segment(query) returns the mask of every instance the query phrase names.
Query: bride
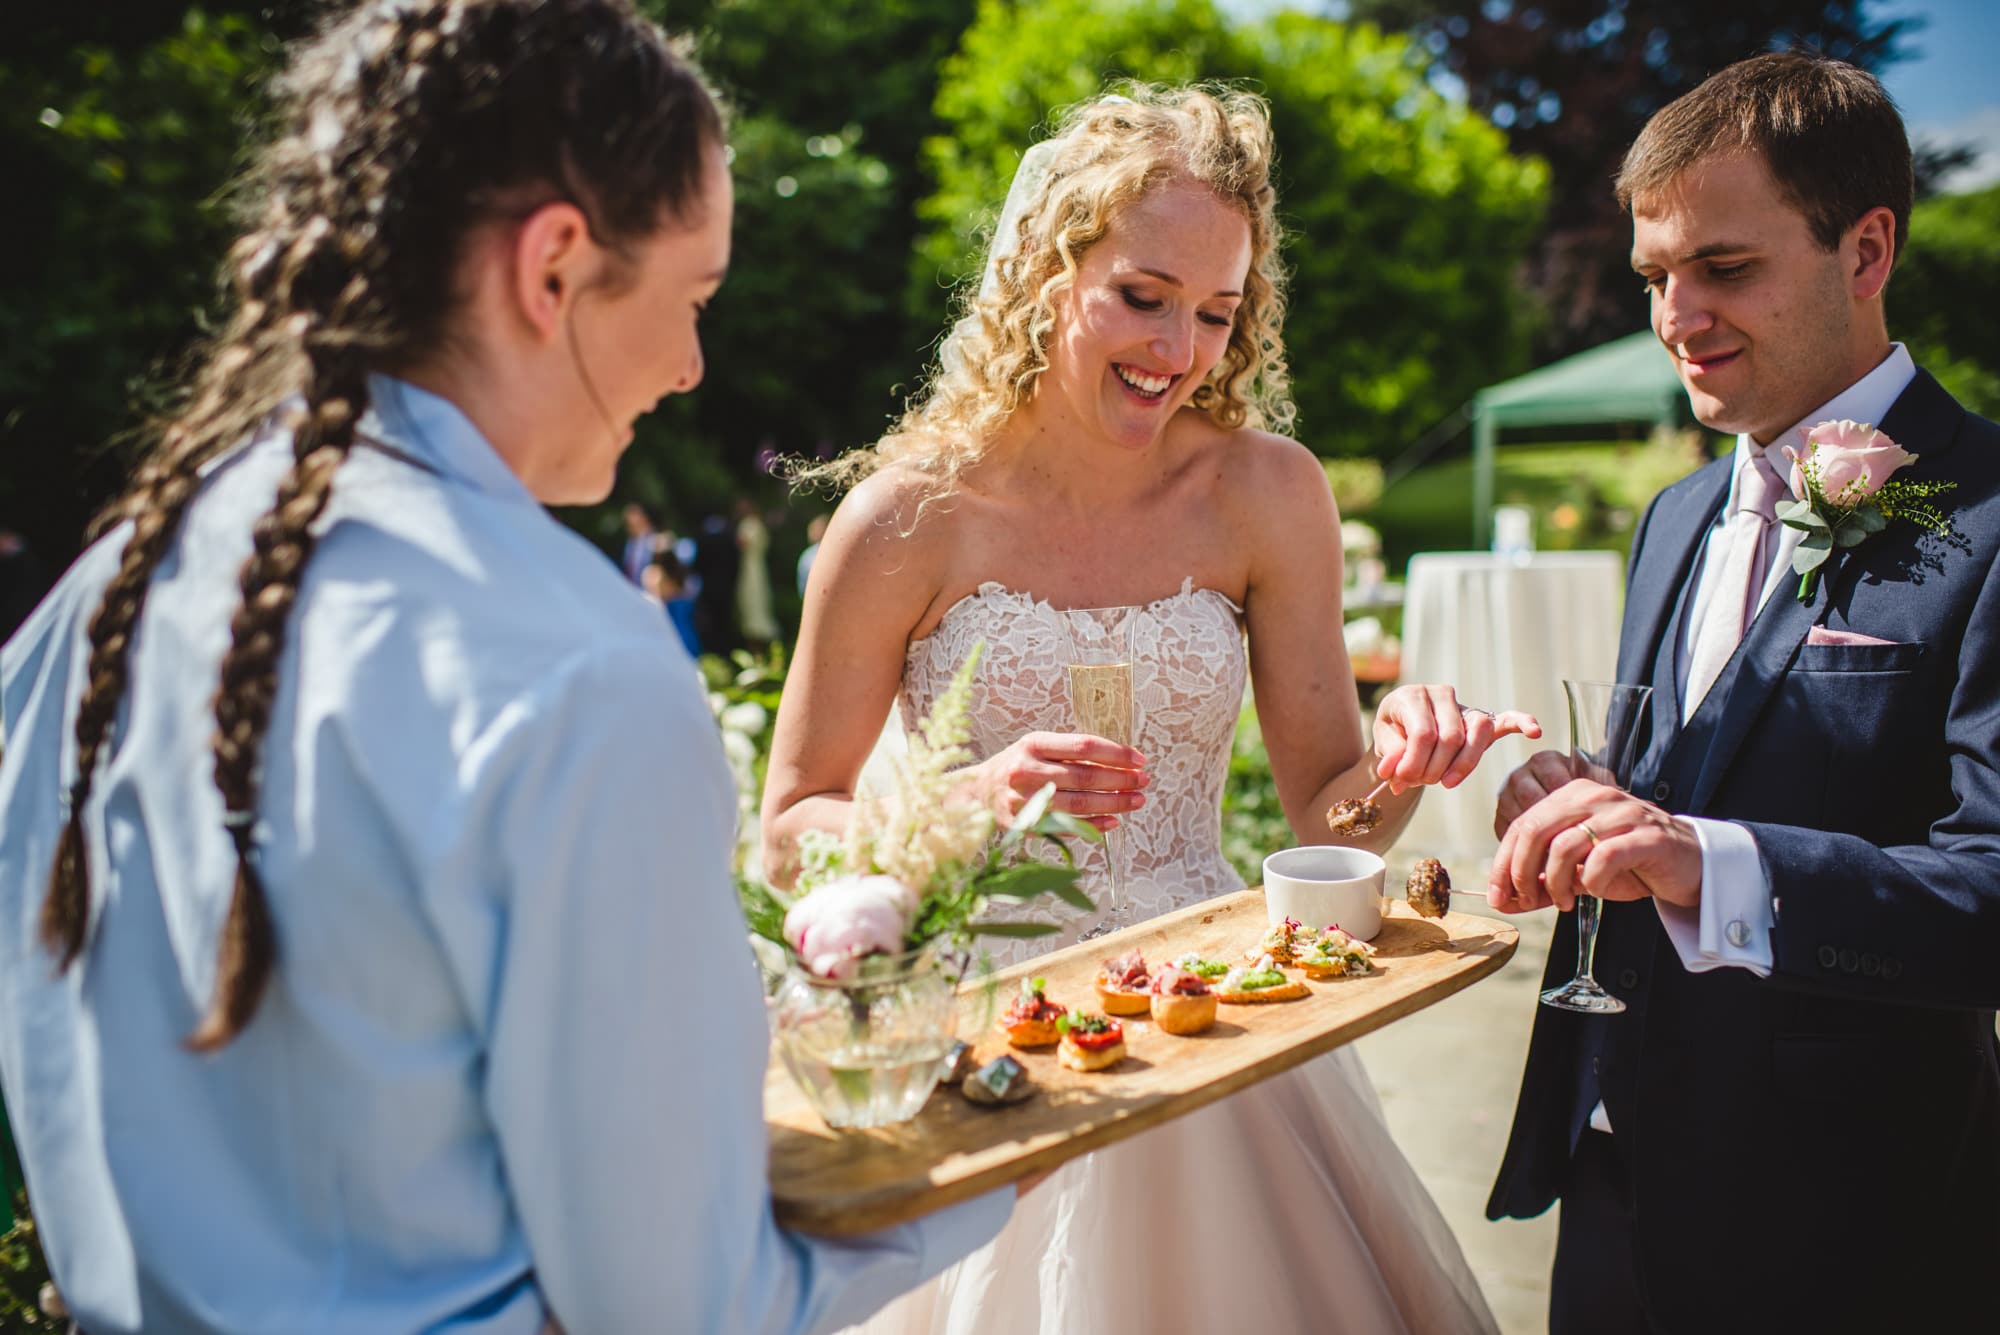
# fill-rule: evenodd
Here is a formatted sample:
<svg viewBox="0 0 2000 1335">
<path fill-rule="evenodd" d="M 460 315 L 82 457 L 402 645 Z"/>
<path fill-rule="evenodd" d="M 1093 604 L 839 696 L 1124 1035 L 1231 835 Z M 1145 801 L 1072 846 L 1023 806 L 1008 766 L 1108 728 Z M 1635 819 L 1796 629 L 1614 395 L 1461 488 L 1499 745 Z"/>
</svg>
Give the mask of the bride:
<svg viewBox="0 0 2000 1335">
<path fill-rule="evenodd" d="M 1339 520 L 1318 459 L 1292 439 L 1280 327 L 1284 301 L 1266 107 L 1249 93 L 1141 88 L 1083 106 L 1023 160 L 996 231 L 983 284 L 943 347 L 938 371 L 894 432 L 820 474 L 858 482 L 835 515 L 812 571 L 798 651 L 780 710 L 764 801 L 765 866 L 783 869 L 801 830 L 844 825 L 860 773 L 893 700 L 908 723 L 927 709 L 975 641 L 985 645 L 972 714 L 977 763 L 966 772 L 1005 815 L 1052 780 L 1058 807 L 1118 830 L 1116 895 L 1102 848 L 1086 849 L 1087 885 L 1112 921 L 1130 922 L 1243 887 L 1219 850 L 1219 799 L 1248 674 L 1286 815 L 1300 840 L 1326 842 L 1326 807 L 1392 780 L 1375 846 L 1394 838 L 1424 784 L 1460 782 L 1497 734 L 1538 730 L 1531 719 L 1459 708 L 1449 687 L 1403 687 L 1382 704 L 1368 750 L 1341 634 Z M 995 1243 L 878 1315 L 871 1332 L 1086 1332 L 1119 1329 L 1489 1331 L 1494 1323 L 1446 1225 L 1390 1137 L 1359 1060 L 1346 1049 L 1065 1167 L 1029 1197 Z M 1074 638 L 1109 616 L 1131 647 L 1138 725 L 1133 747 L 1073 732 L 1065 671 Z M 1088 915 L 1037 941 L 1001 943 L 1003 961 L 1080 940 L 1098 923 Z"/>
</svg>

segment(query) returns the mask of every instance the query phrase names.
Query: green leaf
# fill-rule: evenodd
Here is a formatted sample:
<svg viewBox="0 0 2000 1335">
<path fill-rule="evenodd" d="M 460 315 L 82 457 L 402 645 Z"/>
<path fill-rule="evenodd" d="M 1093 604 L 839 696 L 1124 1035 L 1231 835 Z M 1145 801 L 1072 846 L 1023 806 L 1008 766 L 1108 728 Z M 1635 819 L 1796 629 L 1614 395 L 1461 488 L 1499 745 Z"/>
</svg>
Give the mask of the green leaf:
<svg viewBox="0 0 2000 1335">
<path fill-rule="evenodd" d="M 1844 549 L 1854 547 L 1867 540 L 1871 532 L 1851 523 L 1842 525 L 1834 534 L 1836 546 Z"/>
<path fill-rule="evenodd" d="M 1056 890 L 1075 881 L 1077 873 L 1068 868 L 1038 863 L 1025 863 L 1008 868 L 978 880 L 973 888 L 990 897 L 1031 899 Z"/>
<path fill-rule="evenodd" d="M 1026 862 L 977 880 L 972 888 L 979 893 L 992 897 L 1002 897 L 1025 900 L 1051 894 L 1073 907 L 1087 911 L 1096 907 L 1085 893 L 1077 888 L 1078 872 L 1070 867 Z"/>
<path fill-rule="evenodd" d="M 1035 825 L 1033 832 L 1050 837 L 1082 839 L 1087 842 L 1098 843 L 1103 841 L 1104 833 L 1091 823 L 1070 813 L 1049 811 Z"/>
<path fill-rule="evenodd" d="M 1055 782 L 1050 782 L 1030 797 L 1010 823 L 1011 829 L 1025 832 L 1035 830 L 1047 815 L 1057 789 Z"/>
<path fill-rule="evenodd" d="M 1042 839 L 1061 857 L 1063 866 L 1075 866 L 1074 854 L 1068 843 L 1063 838 L 1050 834 L 1037 836 Z"/>
<path fill-rule="evenodd" d="M 1784 524 L 1798 529 L 1827 528 L 1827 522 L 1817 514 L 1810 501 L 1798 500 L 1779 505 L 1774 512 L 1775 517 Z"/>
<path fill-rule="evenodd" d="M 1855 510 L 1850 517 L 1850 521 L 1858 527 L 1864 536 L 1875 534 L 1886 528 L 1888 520 L 1882 510 L 1874 505 L 1863 505 Z"/>
<path fill-rule="evenodd" d="M 787 906 L 768 886 L 745 877 L 737 877 L 739 902 L 749 930 L 756 935 L 781 945 L 785 945 L 782 928 Z"/>
<path fill-rule="evenodd" d="M 1060 924 L 1031 922 L 975 921 L 967 924 L 966 931 L 971 934 L 1017 939 L 1028 939 L 1052 935 L 1063 930 Z"/>
<path fill-rule="evenodd" d="M 1010 853 L 1048 817 L 1048 804 L 1056 798 L 1056 784 L 1045 783 L 1028 801 L 1024 801 L 1000 837 L 1000 852 Z"/>
<path fill-rule="evenodd" d="M 1826 561 L 1833 547 L 1833 538 L 1830 532 L 1811 534 L 1802 541 L 1792 558 L 1792 565 L 1794 572 L 1802 575 L 1819 567 Z"/>
<path fill-rule="evenodd" d="M 1096 910 L 1095 902 L 1083 891 L 1072 881 L 1055 889 L 1053 893 L 1067 905 L 1087 912 Z"/>
</svg>

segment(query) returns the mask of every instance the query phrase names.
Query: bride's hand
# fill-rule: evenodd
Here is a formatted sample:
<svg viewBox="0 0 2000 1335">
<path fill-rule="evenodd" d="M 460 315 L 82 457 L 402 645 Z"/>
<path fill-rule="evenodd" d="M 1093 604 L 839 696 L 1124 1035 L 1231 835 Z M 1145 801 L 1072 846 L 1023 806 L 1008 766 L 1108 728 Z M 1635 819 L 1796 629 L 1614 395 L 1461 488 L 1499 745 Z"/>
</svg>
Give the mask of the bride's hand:
<svg viewBox="0 0 2000 1335">
<path fill-rule="evenodd" d="M 1377 777 L 1389 781 L 1395 793 L 1418 785 L 1438 784 L 1449 790 L 1465 780 L 1494 741 L 1510 734 L 1539 739 L 1543 732 L 1535 717 L 1514 709 L 1496 713 L 1459 704 L 1452 686 L 1411 684 L 1395 689 L 1379 705 L 1374 726 Z"/>
<path fill-rule="evenodd" d="M 997 815 L 1009 821 L 1033 795 L 1052 782 L 1058 787 L 1051 808 L 1083 818 L 1103 831 L 1116 827 L 1119 818 L 1144 804 L 1143 788 L 1151 781 L 1145 770 L 1145 757 L 1135 750 L 1098 736 L 1034 731 L 978 765 Z"/>
</svg>

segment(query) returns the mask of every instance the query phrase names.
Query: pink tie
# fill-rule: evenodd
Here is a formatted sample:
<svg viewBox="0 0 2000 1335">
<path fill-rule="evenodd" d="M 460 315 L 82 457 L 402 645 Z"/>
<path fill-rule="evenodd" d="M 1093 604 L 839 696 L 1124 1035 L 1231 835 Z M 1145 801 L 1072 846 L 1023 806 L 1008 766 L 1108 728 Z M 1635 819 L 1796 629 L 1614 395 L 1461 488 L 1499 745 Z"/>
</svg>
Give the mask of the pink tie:
<svg viewBox="0 0 2000 1335">
<path fill-rule="evenodd" d="M 1691 717 L 1721 674 L 1739 644 L 1754 612 L 1767 572 L 1767 536 L 1778 502 L 1789 497 L 1789 490 L 1762 450 L 1757 448 L 1737 476 L 1736 507 L 1728 519 L 1721 563 L 1713 577 L 1704 614 L 1691 639 L 1683 718 Z"/>
</svg>

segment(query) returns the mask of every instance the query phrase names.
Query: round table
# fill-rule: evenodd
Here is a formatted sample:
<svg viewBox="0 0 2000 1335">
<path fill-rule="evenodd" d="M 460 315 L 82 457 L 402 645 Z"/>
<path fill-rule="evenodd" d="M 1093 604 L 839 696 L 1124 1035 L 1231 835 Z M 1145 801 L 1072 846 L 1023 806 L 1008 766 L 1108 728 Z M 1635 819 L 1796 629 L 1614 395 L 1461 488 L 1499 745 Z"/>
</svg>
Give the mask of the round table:
<svg viewBox="0 0 2000 1335">
<path fill-rule="evenodd" d="M 1410 857 L 1435 856 L 1448 862 L 1489 859 L 1497 845 L 1492 826 L 1498 793 L 1508 773 L 1540 748 L 1567 748 L 1567 717 L 1561 679 L 1611 680 L 1615 672 L 1623 588 L 1623 562 L 1615 552 L 1583 551 L 1504 556 L 1480 552 L 1427 552 L 1411 559 L 1406 586 L 1402 681 L 1454 685 L 1462 702 L 1493 710 L 1522 709 L 1534 714 L 1544 728 L 1541 741 L 1507 737 L 1492 748 L 1472 776 L 1453 791 L 1429 790 L 1397 844 L 1398 851 Z"/>
</svg>

